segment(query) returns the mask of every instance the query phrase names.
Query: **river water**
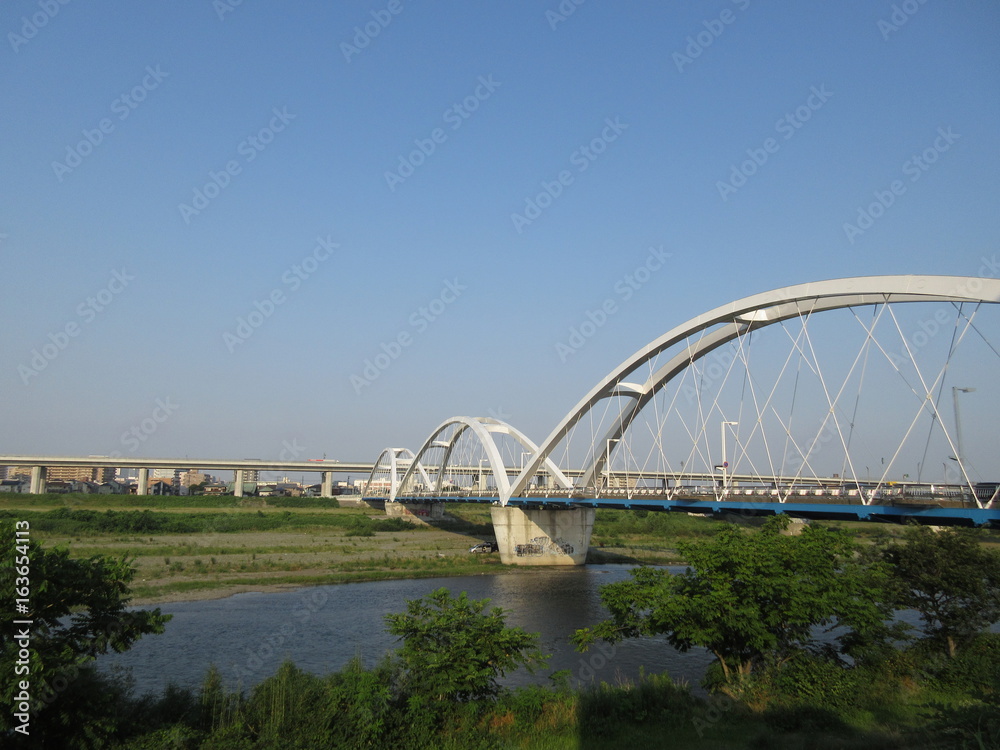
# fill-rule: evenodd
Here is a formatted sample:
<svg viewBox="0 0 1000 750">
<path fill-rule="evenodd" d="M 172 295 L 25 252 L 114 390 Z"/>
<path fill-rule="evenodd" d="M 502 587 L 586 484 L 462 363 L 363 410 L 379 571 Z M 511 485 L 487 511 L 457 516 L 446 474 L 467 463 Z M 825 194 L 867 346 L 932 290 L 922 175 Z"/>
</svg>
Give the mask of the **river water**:
<svg viewBox="0 0 1000 750">
<path fill-rule="evenodd" d="M 137 693 L 160 692 L 169 682 L 184 687 L 198 687 L 211 663 L 217 665 L 228 687 L 245 689 L 270 676 L 287 657 L 303 669 L 320 675 L 339 670 L 356 655 L 369 667 L 400 644 L 385 631 L 384 615 L 406 611 L 406 602 L 445 586 L 455 595 L 465 591 L 471 599 L 488 598 L 505 612 L 507 624 L 541 635 L 541 650 L 551 656 L 546 667 L 532 674 L 517 672 L 504 681 L 510 686 L 548 683 L 552 671 L 570 670 L 574 685 L 637 679 L 642 668 L 648 673 L 665 672 L 696 687 L 713 657 L 702 649 L 679 654 L 661 638 L 629 640 L 613 646 L 604 643 L 585 653 L 576 652 L 568 639 L 576 629 L 592 625 L 608 616 L 599 599 L 599 586 L 628 578 L 628 566 L 592 565 L 569 568 L 536 568 L 500 574 L 431 579 L 386 581 L 311 587 L 290 592 L 241 594 L 222 599 L 161 605 L 161 611 L 174 615 L 162 634 L 143 637 L 127 653 L 106 655 L 98 660 L 99 669 L 126 668 L 131 672 Z"/>
</svg>

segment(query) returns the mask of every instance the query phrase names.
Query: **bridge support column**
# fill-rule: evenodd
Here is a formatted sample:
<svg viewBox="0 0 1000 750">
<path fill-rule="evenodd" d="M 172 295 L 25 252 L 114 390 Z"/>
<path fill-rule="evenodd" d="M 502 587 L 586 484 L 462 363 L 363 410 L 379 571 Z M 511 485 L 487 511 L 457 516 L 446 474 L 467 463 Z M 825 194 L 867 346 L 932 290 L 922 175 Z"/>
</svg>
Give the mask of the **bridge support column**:
<svg viewBox="0 0 1000 750">
<path fill-rule="evenodd" d="M 30 494 L 43 494 L 46 490 L 46 467 L 42 466 L 33 466 L 31 472 L 30 486 L 29 490 Z"/>
<path fill-rule="evenodd" d="M 594 509 L 582 508 L 562 510 L 546 510 L 524 509 L 508 506 L 492 506 L 491 513 L 502 563 L 527 566 L 583 565 L 586 561 L 595 515 Z"/>
<path fill-rule="evenodd" d="M 333 472 L 325 471 L 322 474 L 321 497 L 325 498 L 329 498 L 333 497 Z"/>
<path fill-rule="evenodd" d="M 141 496 L 150 494 L 148 492 L 149 468 L 140 468 L 138 472 L 137 495 Z"/>
<path fill-rule="evenodd" d="M 244 469 L 236 469 L 234 472 L 234 497 L 244 497 Z"/>
</svg>

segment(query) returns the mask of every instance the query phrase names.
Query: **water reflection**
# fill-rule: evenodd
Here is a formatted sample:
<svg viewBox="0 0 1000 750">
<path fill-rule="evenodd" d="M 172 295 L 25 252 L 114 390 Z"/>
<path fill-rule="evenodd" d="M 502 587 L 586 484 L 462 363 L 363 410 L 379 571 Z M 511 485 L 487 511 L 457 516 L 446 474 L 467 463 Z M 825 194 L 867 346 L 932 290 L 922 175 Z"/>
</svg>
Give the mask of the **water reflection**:
<svg viewBox="0 0 1000 750">
<path fill-rule="evenodd" d="M 356 655 L 369 667 L 398 645 L 394 637 L 385 632 L 384 615 L 405 610 L 405 602 L 444 586 L 455 594 L 465 591 L 471 599 L 487 598 L 505 610 L 507 623 L 541 635 L 541 650 L 552 655 L 546 668 L 534 674 L 518 673 L 509 677 L 506 684 L 547 683 L 552 671 L 570 670 L 574 684 L 638 678 L 642 667 L 648 672 L 667 672 L 696 686 L 712 657 L 701 650 L 678 654 L 661 639 L 639 639 L 578 654 L 568 640 L 575 629 L 596 623 L 607 615 L 599 599 L 599 586 L 627 578 L 628 567 L 610 565 L 560 569 L 537 569 L 485 576 L 376 582 L 314 587 L 292 592 L 243 594 L 221 599 L 164 605 L 161 609 L 174 615 L 163 635 L 143 637 L 129 652 L 101 657 L 98 665 L 105 670 L 117 666 L 130 668 L 139 692 L 162 690 L 169 681 L 188 688 L 199 685 L 210 663 L 218 665 L 229 688 L 249 687 L 272 674 L 286 657 L 303 669 L 322 675 L 340 669 Z"/>
</svg>

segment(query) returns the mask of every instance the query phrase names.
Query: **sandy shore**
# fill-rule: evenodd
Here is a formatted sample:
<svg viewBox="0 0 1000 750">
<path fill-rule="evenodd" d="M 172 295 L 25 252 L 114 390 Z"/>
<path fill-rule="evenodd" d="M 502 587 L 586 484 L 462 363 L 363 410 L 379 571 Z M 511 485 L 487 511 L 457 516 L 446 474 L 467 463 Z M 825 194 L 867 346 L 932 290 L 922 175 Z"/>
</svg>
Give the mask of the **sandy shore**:
<svg viewBox="0 0 1000 750">
<path fill-rule="evenodd" d="M 318 582 L 314 584 L 289 584 L 285 583 L 271 584 L 226 584 L 215 588 L 196 590 L 184 592 L 169 592 L 153 597 L 135 598 L 130 602 L 130 606 L 155 606 L 169 603 L 221 599 L 237 594 L 254 592 L 259 593 L 273 593 L 293 591 L 313 585 L 332 585 L 324 582 Z"/>
</svg>

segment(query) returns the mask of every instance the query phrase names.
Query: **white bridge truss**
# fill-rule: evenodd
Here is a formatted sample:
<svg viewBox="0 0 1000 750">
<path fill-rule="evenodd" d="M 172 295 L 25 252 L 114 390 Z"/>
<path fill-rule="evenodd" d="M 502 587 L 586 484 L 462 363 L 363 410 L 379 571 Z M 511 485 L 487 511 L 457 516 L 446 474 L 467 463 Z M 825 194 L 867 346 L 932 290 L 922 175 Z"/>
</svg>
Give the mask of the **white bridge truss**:
<svg viewBox="0 0 1000 750">
<path fill-rule="evenodd" d="M 700 497 L 723 499 L 749 495 L 776 503 L 822 496 L 824 502 L 869 503 L 893 496 L 914 502 L 946 499 L 991 508 L 998 494 L 993 482 L 1000 478 L 1000 401 L 997 397 L 1000 280 L 949 276 L 873 276 L 814 282 L 758 294 L 718 307 L 664 333 L 621 363 L 576 404 L 539 447 L 509 425 L 494 419 L 454 417 L 439 425 L 416 454 L 394 448 L 383 452 L 364 494 L 411 497 L 448 495 L 490 497 L 504 506 L 511 497 Z M 960 411 L 964 410 L 966 432 L 975 438 L 964 442 Z"/>
</svg>

